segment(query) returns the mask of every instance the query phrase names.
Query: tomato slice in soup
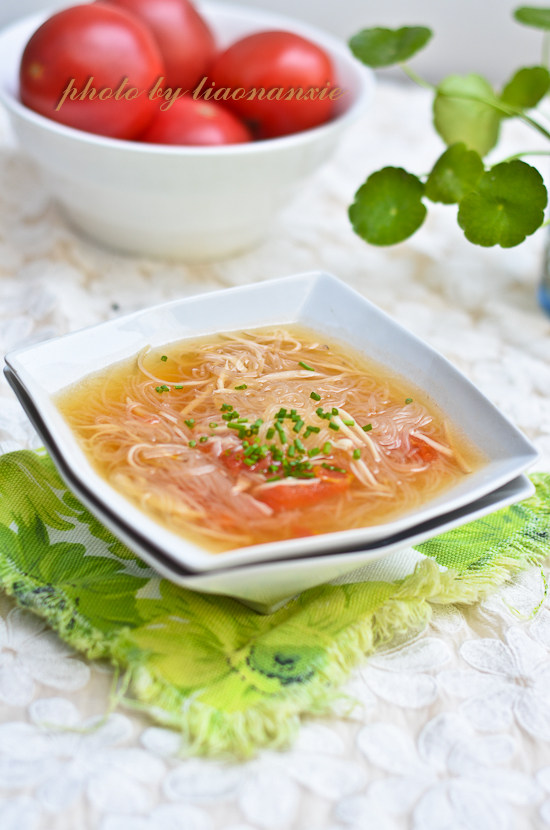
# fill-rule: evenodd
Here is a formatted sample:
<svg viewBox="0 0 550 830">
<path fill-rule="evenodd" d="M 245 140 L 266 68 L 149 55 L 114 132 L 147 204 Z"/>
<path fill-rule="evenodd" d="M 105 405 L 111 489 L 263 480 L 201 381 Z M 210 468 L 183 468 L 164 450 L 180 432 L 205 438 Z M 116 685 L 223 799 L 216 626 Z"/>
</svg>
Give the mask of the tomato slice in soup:
<svg viewBox="0 0 550 830">
<path fill-rule="evenodd" d="M 415 436 L 411 436 L 410 445 L 416 456 L 420 458 L 423 463 L 432 463 L 439 455 L 438 451 L 433 447 Z"/>
<path fill-rule="evenodd" d="M 353 478 L 351 473 L 328 469 L 317 464 L 312 471 L 316 477 L 309 479 L 287 478 L 281 479 L 281 483 L 273 483 L 266 486 L 260 485 L 249 493 L 257 499 L 268 505 L 276 512 L 313 506 L 320 502 L 334 497 L 346 491 L 349 487 Z M 268 476 L 268 468 L 274 463 L 270 455 L 249 466 L 245 464 L 245 456 L 241 450 L 231 450 L 220 455 L 221 460 L 226 469 L 237 477 L 239 473 L 245 472 L 260 473 Z M 295 535 L 309 535 L 310 531 L 304 528 L 302 532 Z"/>
<path fill-rule="evenodd" d="M 284 483 L 258 488 L 254 493 L 255 498 L 264 502 L 276 512 L 313 506 L 321 502 L 334 497 L 346 491 L 350 486 L 353 476 L 349 473 L 342 473 L 317 466 L 314 467 L 315 479 L 283 479 Z"/>
</svg>

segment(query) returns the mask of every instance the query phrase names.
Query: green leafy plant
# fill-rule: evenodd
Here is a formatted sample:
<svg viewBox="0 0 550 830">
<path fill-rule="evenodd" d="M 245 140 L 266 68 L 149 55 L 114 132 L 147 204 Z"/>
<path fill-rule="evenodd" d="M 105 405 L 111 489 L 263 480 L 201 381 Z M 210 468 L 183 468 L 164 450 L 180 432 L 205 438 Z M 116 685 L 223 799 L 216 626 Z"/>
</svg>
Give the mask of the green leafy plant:
<svg viewBox="0 0 550 830">
<path fill-rule="evenodd" d="M 543 225 L 548 196 L 542 177 L 537 169 L 523 160 L 524 156 L 549 155 L 550 151 L 523 152 L 489 166 L 483 158 L 498 144 L 501 124 L 505 119 L 518 118 L 550 141 L 550 133 L 540 121 L 537 107 L 550 90 L 550 73 L 546 65 L 548 55 L 536 66 L 519 68 L 498 93 L 485 78 L 478 74 L 450 75 L 436 85 L 428 84 L 406 62 L 429 43 L 432 31 L 425 27 L 413 26 L 396 29 L 368 28 L 352 37 L 349 44 L 354 55 L 371 69 L 399 65 L 413 81 L 433 91 L 433 126 L 447 147 L 428 174 L 418 176 L 399 167 L 386 167 L 371 174 L 357 192 L 348 213 L 355 232 L 367 242 L 376 245 L 391 245 L 407 239 L 419 229 L 427 214 L 426 202 L 458 205 L 457 220 L 469 242 L 486 247 L 499 245 L 505 248 L 516 246 Z M 550 8 L 522 7 L 515 10 L 514 17 L 520 23 L 550 33 Z"/>
</svg>

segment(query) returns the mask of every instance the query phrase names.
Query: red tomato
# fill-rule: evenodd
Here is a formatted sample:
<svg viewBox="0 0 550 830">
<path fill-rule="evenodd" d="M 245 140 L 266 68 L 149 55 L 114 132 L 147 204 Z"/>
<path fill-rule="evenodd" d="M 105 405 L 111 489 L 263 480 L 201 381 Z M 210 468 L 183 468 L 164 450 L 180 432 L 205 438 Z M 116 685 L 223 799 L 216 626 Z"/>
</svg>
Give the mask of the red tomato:
<svg viewBox="0 0 550 830">
<path fill-rule="evenodd" d="M 318 466 L 314 468 L 316 479 L 308 480 L 308 484 L 302 484 L 296 481 L 257 490 L 254 494 L 255 498 L 259 499 L 276 511 L 297 509 L 315 505 L 320 502 L 332 498 L 348 489 L 352 479 L 351 474 L 327 470 Z"/>
<path fill-rule="evenodd" d="M 156 112 L 157 105 L 149 100 L 147 93 L 164 72 L 164 65 L 157 45 L 151 33 L 139 20 L 126 12 L 103 3 L 70 7 L 53 15 L 31 37 L 23 53 L 20 69 L 20 95 L 23 103 L 40 114 L 72 127 L 116 138 L 131 139 L 143 131 Z"/>
<path fill-rule="evenodd" d="M 241 143 L 251 141 L 253 137 L 245 124 L 229 111 L 212 102 L 195 100 L 191 97 L 185 96 L 176 100 L 165 110 L 160 109 L 152 122 L 140 137 L 142 141 L 151 143 L 181 145 L 200 145 L 209 146 Z"/>
<path fill-rule="evenodd" d="M 158 43 L 165 65 L 165 86 L 187 90 L 192 90 L 207 72 L 216 52 L 214 37 L 207 23 L 189 0 L 108 0 L 106 1 L 136 15 L 150 30 Z"/>
<path fill-rule="evenodd" d="M 234 43 L 214 61 L 209 76 L 218 86 L 232 90 L 225 102 L 242 118 L 254 125 L 260 138 L 274 137 L 304 130 L 322 124 L 330 118 L 334 102 L 327 96 L 334 85 L 334 72 L 330 58 L 320 47 L 298 35 L 282 31 L 266 31 L 248 36 Z M 299 88 L 304 91 L 305 98 L 297 98 Z M 251 98 L 253 89 L 258 92 Z M 258 90 L 264 90 L 264 97 Z M 271 99 L 265 97 L 269 92 Z"/>
<path fill-rule="evenodd" d="M 436 459 L 439 455 L 438 451 L 420 439 L 416 438 L 415 436 L 411 436 L 410 443 L 411 448 L 417 457 L 419 457 L 422 463 L 430 463 Z"/>
</svg>

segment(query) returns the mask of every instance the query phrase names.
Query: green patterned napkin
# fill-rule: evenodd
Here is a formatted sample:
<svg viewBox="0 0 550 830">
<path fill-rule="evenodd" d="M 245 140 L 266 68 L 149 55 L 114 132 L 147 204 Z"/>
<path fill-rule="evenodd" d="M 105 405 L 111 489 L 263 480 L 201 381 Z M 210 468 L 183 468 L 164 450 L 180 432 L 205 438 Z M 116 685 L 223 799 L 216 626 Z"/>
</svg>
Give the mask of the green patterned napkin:
<svg viewBox="0 0 550 830">
<path fill-rule="evenodd" d="M 100 524 L 65 487 L 47 454 L 19 451 L 0 457 L 0 579 L 4 589 L 22 606 L 45 618 L 64 640 L 91 659 L 106 658 L 121 671 L 121 687 L 115 699 L 148 712 L 154 719 L 182 731 L 186 752 L 246 757 L 260 747 L 286 746 L 298 728 L 300 715 L 327 713 L 352 667 L 395 636 L 429 621 L 431 604 L 478 601 L 517 571 L 550 555 L 550 473 L 532 476 L 538 492 L 531 499 L 419 545 L 418 550 L 428 558 L 418 564 L 414 573 L 396 582 L 373 582 L 324 586 L 306 591 L 269 616 L 260 616 L 237 601 L 182 589 L 159 577 Z"/>
</svg>

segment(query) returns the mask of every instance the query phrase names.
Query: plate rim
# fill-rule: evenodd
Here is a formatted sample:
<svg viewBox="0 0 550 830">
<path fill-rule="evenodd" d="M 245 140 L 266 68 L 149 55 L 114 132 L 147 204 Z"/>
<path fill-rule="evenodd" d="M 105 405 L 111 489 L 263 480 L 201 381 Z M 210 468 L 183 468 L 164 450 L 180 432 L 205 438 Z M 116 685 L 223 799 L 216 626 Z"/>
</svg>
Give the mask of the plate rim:
<svg viewBox="0 0 550 830">
<path fill-rule="evenodd" d="M 303 284 L 304 301 L 324 282 L 328 281 L 336 291 L 343 291 L 360 301 L 385 324 L 403 333 L 430 356 L 438 360 L 453 378 L 457 378 L 488 407 L 492 415 L 498 416 L 501 425 L 512 433 L 525 452 L 513 456 L 516 461 L 512 471 L 494 478 L 474 497 L 465 495 L 455 507 L 460 507 L 483 496 L 516 477 L 536 461 L 538 454 L 534 447 L 509 419 L 494 406 L 479 389 L 444 356 L 346 283 L 325 271 L 309 271 L 287 276 L 185 297 L 158 304 L 39 343 L 13 350 L 5 356 L 7 367 L 19 385 L 13 388 L 19 398 L 26 394 L 34 409 L 40 416 L 41 432 L 48 429 L 50 446 L 54 443 L 58 456 L 69 469 L 73 478 L 90 491 L 90 480 L 83 476 L 73 459 L 63 451 L 63 440 L 52 426 L 47 407 L 44 412 L 44 396 L 53 409 L 52 395 L 39 386 L 34 392 L 24 380 L 29 374 L 21 359 L 55 343 L 70 341 L 92 331 L 99 335 L 103 332 L 118 331 L 127 324 L 167 310 L 205 302 L 222 302 L 225 295 L 243 293 L 255 294 L 291 282 Z M 291 548 L 283 555 L 288 561 L 313 554 L 313 546 L 325 552 L 344 546 L 364 544 L 357 537 L 369 537 L 368 529 L 352 529 L 311 537 L 315 543 L 299 544 L 294 541 L 253 545 L 216 555 L 183 539 L 188 549 L 179 551 L 178 558 L 184 567 L 193 572 L 221 570 L 220 558 L 225 559 L 233 566 L 269 561 L 274 559 L 268 548 L 283 545 L 284 550 Z M 153 528 L 157 531 L 161 526 L 104 481 L 103 486 L 122 500 L 131 515 L 125 522 L 131 525 L 137 514 L 148 532 L 141 532 L 144 538 L 150 539 Z M 400 532 L 396 527 L 411 527 L 418 523 L 412 515 L 404 521 L 385 523 L 376 527 L 389 529 L 375 534 L 380 538 Z M 99 477 L 82 451 L 80 461 L 84 460 L 84 471 L 93 481 Z M 421 521 L 429 521 L 431 517 L 449 512 L 449 508 L 441 507 Z M 168 536 L 181 546 L 182 538 L 168 530 Z M 94 496 L 101 504 L 105 504 L 105 497 L 95 491 Z M 292 319 L 299 322 L 299 310 Z M 167 535 L 161 533 L 165 545 Z M 189 557 L 189 550 L 195 551 Z"/>
</svg>

